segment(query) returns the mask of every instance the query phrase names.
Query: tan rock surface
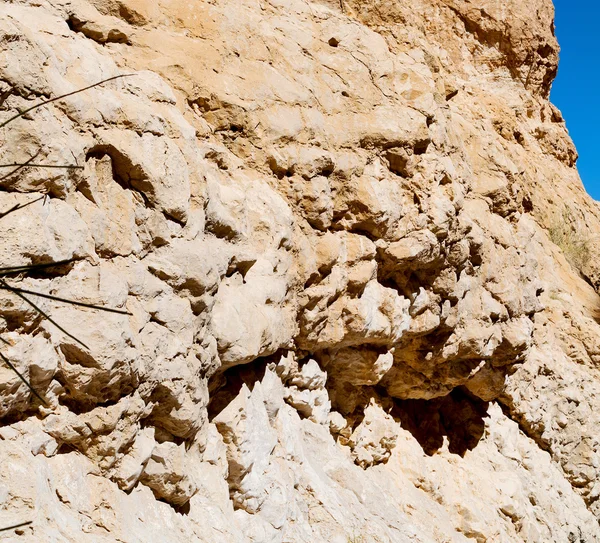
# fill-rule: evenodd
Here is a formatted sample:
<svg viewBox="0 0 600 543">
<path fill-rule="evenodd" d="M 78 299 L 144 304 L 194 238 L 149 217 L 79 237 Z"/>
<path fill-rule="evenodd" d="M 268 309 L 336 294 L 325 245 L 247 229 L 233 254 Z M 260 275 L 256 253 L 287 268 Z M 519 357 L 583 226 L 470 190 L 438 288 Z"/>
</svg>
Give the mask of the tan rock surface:
<svg viewBox="0 0 600 543">
<path fill-rule="evenodd" d="M 27 168 L 0 180 L 0 210 L 28 205 L 1 218 L 2 267 L 75 261 L 5 279 L 13 287 L 128 311 L 126 316 L 29 296 L 62 330 L 9 290 L 0 291 L 1 352 L 47 401 L 44 406 L 9 367 L 0 368 L 0 527 L 33 522 L 6 532 L 8 540 L 32 541 L 433 542 L 600 542 L 600 419 L 596 412 L 600 394 L 599 266 L 600 209 L 583 191 L 575 166 L 576 154 L 559 111 L 547 101 L 558 58 L 551 0 L 516 1 L 241 0 L 237 2 L 161 0 L 20 0 L 0 5 L 0 111 L 2 120 L 39 102 L 118 75 L 126 76 L 38 108 L 0 130 L 0 163 L 23 162 L 37 154 L 36 163 L 81 165 L 82 169 Z"/>
</svg>

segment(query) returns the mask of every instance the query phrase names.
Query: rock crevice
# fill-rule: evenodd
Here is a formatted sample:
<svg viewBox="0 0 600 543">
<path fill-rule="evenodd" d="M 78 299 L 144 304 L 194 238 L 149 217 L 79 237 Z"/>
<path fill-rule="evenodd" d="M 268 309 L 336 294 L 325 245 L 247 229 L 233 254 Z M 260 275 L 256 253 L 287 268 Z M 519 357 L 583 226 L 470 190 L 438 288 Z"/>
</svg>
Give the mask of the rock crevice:
<svg viewBox="0 0 600 543">
<path fill-rule="evenodd" d="M 38 309 L 10 290 L 0 290 L 0 351 L 47 402 L 43 404 L 8 365 L 0 369 L 0 528 L 31 519 L 20 537 L 58 541 L 396 542 L 401 541 L 600 541 L 600 451 L 597 403 L 600 337 L 596 230 L 600 229 L 600 210 L 584 193 L 575 167 L 577 155 L 559 111 L 547 101 L 558 60 L 551 2 L 420 0 L 415 2 L 270 0 L 212 1 L 68 0 L 46 3 L 19 0 L 0 6 L 0 122 L 45 98 L 63 95 L 110 77 L 128 75 L 44 105 L 0 129 L 0 163 L 12 164 L 37 154 L 46 165 L 76 165 L 82 168 L 27 167 L 0 179 L 0 211 L 20 207 L 0 218 L 2 266 L 57 265 L 6 276 L 8 285 L 47 296 L 31 296 Z M 122 310 L 122 314 L 57 302 L 52 296 Z M 573 220 L 559 237 L 554 226 L 567 205 Z M 585 244 L 587 258 L 575 258 L 571 249 Z"/>
</svg>

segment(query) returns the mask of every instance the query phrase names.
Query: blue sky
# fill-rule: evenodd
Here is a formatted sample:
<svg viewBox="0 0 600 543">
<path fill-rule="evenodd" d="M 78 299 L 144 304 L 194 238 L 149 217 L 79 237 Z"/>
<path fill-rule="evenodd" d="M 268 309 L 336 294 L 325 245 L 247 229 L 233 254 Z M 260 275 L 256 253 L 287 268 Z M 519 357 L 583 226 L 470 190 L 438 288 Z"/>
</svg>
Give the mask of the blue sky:
<svg viewBox="0 0 600 543">
<path fill-rule="evenodd" d="M 556 33 L 561 49 L 558 76 L 552 87 L 551 100 L 562 112 L 567 124 L 567 127 L 579 153 L 578 168 L 586 189 L 595 199 L 600 200 L 600 56 L 598 45 L 600 39 L 600 0 L 554 0 L 556 11 Z"/>
</svg>

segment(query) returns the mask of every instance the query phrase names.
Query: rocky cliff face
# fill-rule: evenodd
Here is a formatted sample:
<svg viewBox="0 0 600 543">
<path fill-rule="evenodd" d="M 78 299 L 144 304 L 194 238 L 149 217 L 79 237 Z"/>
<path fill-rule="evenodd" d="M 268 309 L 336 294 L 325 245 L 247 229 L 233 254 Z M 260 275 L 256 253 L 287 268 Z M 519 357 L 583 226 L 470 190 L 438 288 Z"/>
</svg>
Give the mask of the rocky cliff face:
<svg viewBox="0 0 600 543">
<path fill-rule="evenodd" d="M 0 7 L 0 85 L 3 120 L 35 104 L 115 76 L 125 76 L 46 105 L 1 128 L 0 162 L 11 165 L 36 155 L 35 163 L 83 166 L 79 169 L 25 168 L 1 179 L 0 210 L 28 204 L 1 218 L 2 267 L 72 261 L 7 278 L 4 285 L 128 311 L 129 315 L 102 312 L 27 295 L 56 325 L 11 291 L 1 291 L 2 352 L 47 402 L 44 406 L 9 367 L 0 369 L 0 527 L 31 523 L 2 533 L 11 541 L 128 542 L 582 542 L 600 541 L 600 398 L 599 253 L 600 209 L 583 191 L 575 166 L 577 155 L 559 111 L 547 101 L 558 60 L 551 0 L 393 0 L 237 0 L 46 0 L 4 2 Z"/>
</svg>

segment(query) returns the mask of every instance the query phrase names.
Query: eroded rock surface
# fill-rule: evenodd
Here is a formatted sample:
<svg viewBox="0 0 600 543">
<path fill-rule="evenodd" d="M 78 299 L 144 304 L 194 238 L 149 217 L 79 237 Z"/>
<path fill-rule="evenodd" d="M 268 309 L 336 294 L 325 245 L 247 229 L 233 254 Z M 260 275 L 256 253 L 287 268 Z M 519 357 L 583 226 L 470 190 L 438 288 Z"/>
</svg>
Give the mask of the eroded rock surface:
<svg viewBox="0 0 600 543">
<path fill-rule="evenodd" d="M 0 527 L 32 522 L 9 532 L 24 541 L 440 542 L 459 541 L 600 541 L 600 418 L 596 415 L 600 384 L 599 268 L 595 264 L 600 211 L 584 192 L 575 167 L 577 155 L 559 111 L 547 101 L 558 60 L 551 0 L 518 1 L 242 0 L 238 1 L 20 0 L 0 5 L 0 98 L 2 120 L 43 101 L 114 77 L 108 82 L 35 109 L 0 129 L 0 162 L 80 166 L 74 169 L 26 167 L 0 178 L 0 212 L 19 208 L 1 217 L 2 267 L 58 264 L 7 275 L 0 299 L 2 353 L 43 399 L 43 403 L 7 365 L 0 370 Z M 117 309 L 118 314 L 52 300 L 52 296 Z"/>
</svg>

